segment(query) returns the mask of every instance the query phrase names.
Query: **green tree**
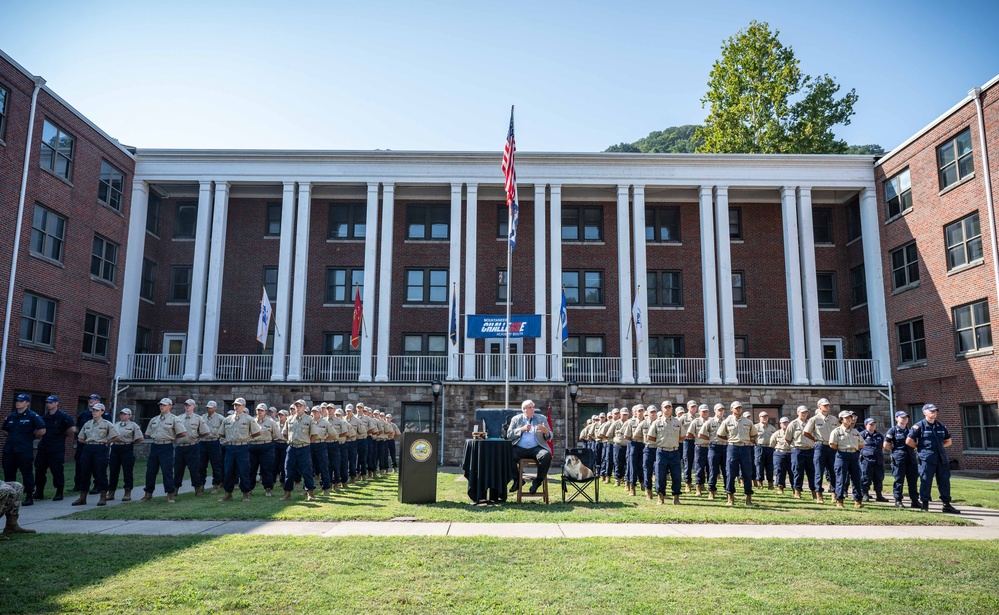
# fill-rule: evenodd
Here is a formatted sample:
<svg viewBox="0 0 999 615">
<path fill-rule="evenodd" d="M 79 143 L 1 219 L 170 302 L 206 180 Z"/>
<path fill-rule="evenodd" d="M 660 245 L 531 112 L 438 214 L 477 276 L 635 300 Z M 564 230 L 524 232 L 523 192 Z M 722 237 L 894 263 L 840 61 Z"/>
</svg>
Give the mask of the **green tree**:
<svg viewBox="0 0 999 615">
<path fill-rule="evenodd" d="M 636 144 L 632 143 L 620 142 L 622 143 L 608 147 L 604 152 L 621 153 L 641 153 L 641 151 Z"/>
<path fill-rule="evenodd" d="M 849 154 L 882 155 L 886 152 L 885 151 L 882 146 L 875 144 L 869 144 L 865 145 L 848 145 L 844 153 Z"/>
<path fill-rule="evenodd" d="M 604 151 L 608 152 L 675 153 L 694 153 L 702 142 L 695 138 L 695 132 L 699 127 L 695 125 L 671 126 L 661 131 L 653 131 L 647 136 L 633 143 L 622 143 L 611 146 Z"/>
<path fill-rule="evenodd" d="M 779 31 L 771 31 L 768 24 L 752 21 L 748 27 L 723 43 L 721 59 L 715 62 L 709 76 L 708 91 L 701 101 L 703 106 L 710 105 L 710 111 L 704 126 L 695 133 L 703 142 L 698 151 L 716 153 L 843 153 L 848 145 L 843 141 L 837 140 L 831 129 L 838 124 L 848 125 L 857 99 L 855 89 L 837 99 L 840 86 L 827 75 L 815 77 L 803 75 L 793 51 L 778 41 Z"/>
</svg>

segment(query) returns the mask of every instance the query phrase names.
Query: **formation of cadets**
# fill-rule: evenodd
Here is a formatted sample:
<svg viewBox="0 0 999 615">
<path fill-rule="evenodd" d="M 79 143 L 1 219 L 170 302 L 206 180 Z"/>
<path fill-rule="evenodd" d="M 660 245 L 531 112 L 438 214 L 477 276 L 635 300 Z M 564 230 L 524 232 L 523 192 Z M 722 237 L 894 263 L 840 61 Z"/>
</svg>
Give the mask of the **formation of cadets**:
<svg viewBox="0 0 999 615">
<path fill-rule="evenodd" d="M 949 463 L 945 449 L 951 445 L 950 433 L 936 418 L 938 409 L 931 403 L 923 407 L 924 420 L 911 427 L 906 411 L 895 412 L 895 424 L 883 436 L 872 417 L 865 420 L 861 430 L 856 427 L 857 415 L 849 409 L 833 415 L 829 399 L 820 399 L 813 415 L 805 405 L 796 407 L 797 418 L 782 417 L 774 426 L 767 412 L 761 412 L 757 423 L 738 400 L 727 406 L 719 402 L 712 407 L 690 400 L 674 412 L 672 402 L 618 408 L 589 418 L 578 437 L 591 452 L 594 473 L 605 483 L 615 482 L 634 497 L 639 489 L 652 501 L 654 488 L 660 505 L 665 503 L 668 482 L 674 505 L 679 505 L 682 491 L 715 500 L 720 477 L 729 507 L 734 505 L 740 478 L 746 505 L 753 505 L 754 488 L 767 488 L 783 495 L 789 486 L 793 499 L 802 499 L 806 480 L 811 499 L 823 504 L 828 493 L 838 509 L 850 495 L 854 508 L 863 508 L 873 486 L 876 501 L 888 502 L 883 493 L 885 450 L 891 454 L 894 506 L 902 508 L 905 482 L 911 508 L 927 511 L 935 479 L 945 513 L 959 514 L 951 504 Z"/>
<path fill-rule="evenodd" d="M 2 424 L 7 436 L 3 451 L 4 497 L 26 507 L 45 497 L 46 474 L 51 473 L 55 489 L 54 502 L 64 499 L 65 482 L 63 468 L 67 440 L 76 436 L 76 474 L 73 488 L 80 496 L 71 505 L 86 505 L 88 495 L 99 495 L 98 507 L 116 498 L 120 476 L 123 482 L 122 502 L 131 500 L 134 484 L 135 445 L 148 440 L 149 447 L 143 501 L 150 501 L 160 472 L 168 503 L 174 501 L 186 473 L 197 497 L 205 494 L 211 464 L 211 494 L 223 493 L 221 501 L 230 501 L 237 486 L 246 502 L 260 480 L 265 496 L 271 496 L 276 484 L 283 492 L 282 500 L 290 500 L 297 484 L 304 483 L 304 498 L 314 502 L 317 479 L 323 496 L 397 470 L 396 439 L 402 434 L 390 415 L 360 403 L 341 406 L 325 403 L 310 407 L 301 399 L 292 404 L 290 411 L 259 403 L 253 417 L 247 413 L 246 400 L 238 397 L 225 417 L 214 400 L 206 402 L 204 414 L 198 413 L 195 399 L 185 400 L 183 414 L 174 414 L 170 397 L 159 400 L 159 415 L 151 419 L 144 432 L 134 420 L 130 409 L 124 408 L 114 423 L 98 395 L 89 396 L 87 411 L 81 412 L 76 421 L 60 409 L 58 396 L 47 397 L 45 414 L 41 416 L 29 409 L 30 396 L 17 395 L 14 410 Z M 24 485 L 13 482 L 20 471 Z M 36 456 L 33 441 L 39 440 Z M 16 499 L 13 485 L 19 486 Z"/>
</svg>

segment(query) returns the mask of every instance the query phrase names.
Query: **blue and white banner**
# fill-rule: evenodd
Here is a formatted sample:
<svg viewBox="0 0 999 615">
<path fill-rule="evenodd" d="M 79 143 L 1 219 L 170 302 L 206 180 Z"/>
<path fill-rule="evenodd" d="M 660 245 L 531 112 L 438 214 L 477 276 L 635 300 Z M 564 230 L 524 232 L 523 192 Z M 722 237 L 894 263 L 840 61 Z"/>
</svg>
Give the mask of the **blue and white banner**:
<svg viewBox="0 0 999 615">
<path fill-rule="evenodd" d="M 466 326 L 468 338 L 506 338 L 506 315 L 468 315 Z M 541 327 L 541 315 L 511 315 L 509 328 L 510 332 L 510 338 L 535 338 L 540 337 Z"/>
</svg>

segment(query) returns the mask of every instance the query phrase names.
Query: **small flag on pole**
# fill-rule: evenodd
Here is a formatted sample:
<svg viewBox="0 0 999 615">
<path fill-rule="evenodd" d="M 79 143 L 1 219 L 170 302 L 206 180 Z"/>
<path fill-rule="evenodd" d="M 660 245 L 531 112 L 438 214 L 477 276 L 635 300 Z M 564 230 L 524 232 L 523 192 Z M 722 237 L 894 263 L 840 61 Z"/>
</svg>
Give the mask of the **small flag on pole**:
<svg viewBox="0 0 999 615">
<path fill-rule="evenodd" d="M 259 343 L 266 345 L 269 328 L 272 315 L 272 309 L 266 288 L 264 287 L 260 304 L 260 308 L 256 338 Z"/>
<path fill-rule="evenodd" d="M 516 151 L 514 133 L 514 109 L 511 105 L 511 115 L 508 133 L 504 148 L 501 168 L 505 179 L 506 202 L 509 209 L 509 243 L 511 251 L 515 248 L 517 236 L 517 225 L 519 217 L 518 197 L 514 159 Z"/>
<path fill-rule="evenodd" d="M 352 326 L 350 345 L 354 349 L 359 349 L 359 337 L 362 329 L 363 307 L 359 291 L 359 287 L 355 284 L 355 295 Z"/>
<path fill-rule="evenodd" d="M 567 345 L 568 328 L 567 311 L 567 304 L 566 299 L 565 290 L 563 287 L 562 294 L 560 312 L 560 324 L 562 343 L 563 350 Z"/>
<path fill-rule="evenodd" d="M 635 333 L 635 338 L 636 346 L 640 346 L 645 341 L 644 330 L 644 324 L 642 318 L 642 313 L 639 301 L 640 287 L 639 286 L 635 296 L 632 311 Z"/>
<path fill-rule="evenodd" d="M 452 301 L 449 335 L 452 346 L 457 344 L 457 335 L 458 333 L 457 320 L 456 290 L 453 286 Z"/>
</svg>

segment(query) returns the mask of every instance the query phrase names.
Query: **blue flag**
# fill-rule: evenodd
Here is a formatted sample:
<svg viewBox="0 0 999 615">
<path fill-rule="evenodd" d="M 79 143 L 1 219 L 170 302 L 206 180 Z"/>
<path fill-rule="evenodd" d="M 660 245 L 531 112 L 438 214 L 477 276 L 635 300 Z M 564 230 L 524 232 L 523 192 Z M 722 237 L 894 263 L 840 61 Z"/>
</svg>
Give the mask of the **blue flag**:
<svg viewBox="0 0 999 615">
<path fill-rule="evenodd" d="M 452 345 L 457 345 L 457 315 L 456 296 L 456 292 L 453 291 L 452 296 L 452 301 L 450 325 L 450 332 L 449 334 Z"/>
<path fill-rule="evenodd" d="M 563 350 L 565 349 L 567 344 L 568 329 L 567 310 L 567 305 L 565 292 L 563 287 L 562 292 L 560 315 L 560 324 Z"/>
</svg>

